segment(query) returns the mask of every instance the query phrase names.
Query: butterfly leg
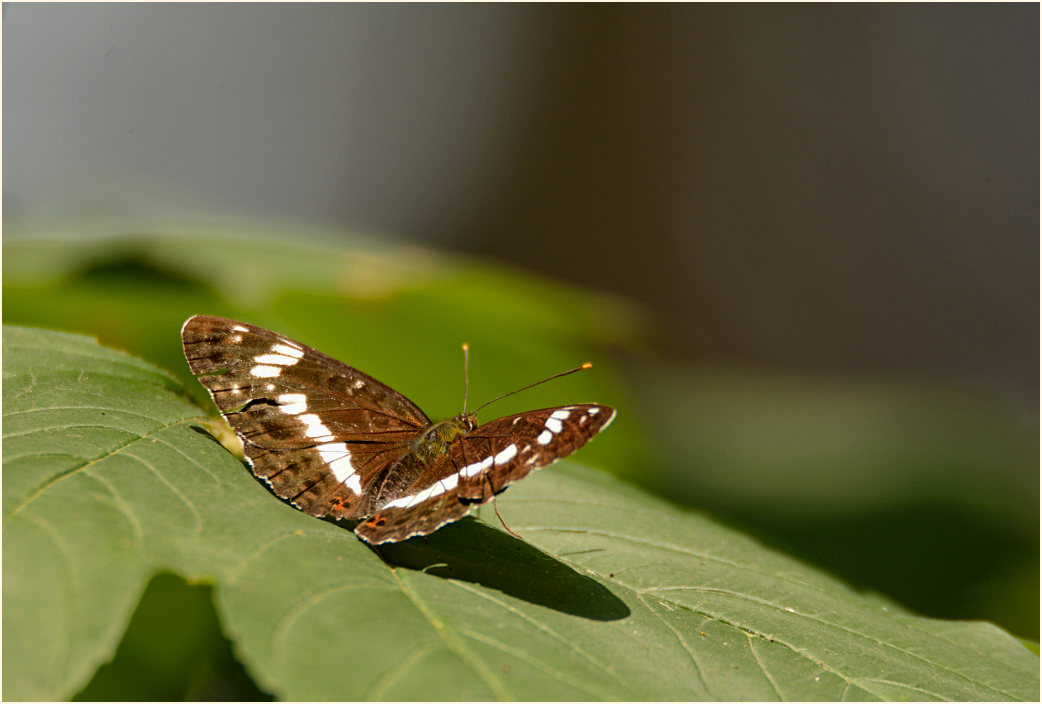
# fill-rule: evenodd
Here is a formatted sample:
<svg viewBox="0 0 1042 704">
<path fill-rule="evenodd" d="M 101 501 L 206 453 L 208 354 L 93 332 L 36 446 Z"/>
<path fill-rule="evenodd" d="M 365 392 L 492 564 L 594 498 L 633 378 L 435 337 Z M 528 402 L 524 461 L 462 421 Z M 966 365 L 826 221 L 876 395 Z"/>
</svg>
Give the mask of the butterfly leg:
<svg viewBox="0 0 1042 704">
<path fill-rule="evenodd" d="M 523 539 L 521 535 L 512 530 L 505 522 L 498 511 L 498 505 L 496 499 L 496 493 L 491 483 L 491 478 L 487 475 L 484 476 L 488 484 L 491 496 L 495 514 L 507 531 L 516 538 Z"/>
<path fill-rule="evenodd" d="M 493 497 L 493 506 L 497 517 L 508 532 L 516 538 L 523 539 L 521 535 L 511 529 L 504 521 L 499 513 L 498 508 L 495 497 Z"/>
</svg>

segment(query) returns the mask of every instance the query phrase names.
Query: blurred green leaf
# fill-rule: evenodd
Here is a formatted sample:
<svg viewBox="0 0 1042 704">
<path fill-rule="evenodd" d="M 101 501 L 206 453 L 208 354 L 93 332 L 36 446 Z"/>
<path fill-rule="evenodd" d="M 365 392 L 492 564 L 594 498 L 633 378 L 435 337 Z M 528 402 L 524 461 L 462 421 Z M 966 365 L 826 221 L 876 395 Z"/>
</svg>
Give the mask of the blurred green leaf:
<svg viewBox="0 0 1042 704">
<path fill-rule="evenodd" d="M 471 346 L 470 397 L 475 404 L 590 359 L 596 365 L 592 371 L 536 388 L 492 406 L 482 420 L 533 408 L 586 401 L 623 406 L 625 393 L 612 360 L 614 349 L 633 346 L 643 333 L 641 315 L 633 305 L 613 295 L 589 292 L 491 262 L 444 256 L 412 245 L 391 244 L 341 233 L 335 238 L 314 232 L 238 232 L 228 227 L 208 229 L 179 226 L 170 234 L 80 235 L 19 236 L 4 232 L 4 321 L 93 334 L 104 343 L 137 354 L 177 374 L 200 403 L 208 399 L 183 360 L 178 332 L 189 315 L 221 315 L 273 329 L 355 366 L 406 394 L 433 418 L 451 417 L 461 410 L 463 391 L 461 342 Z M 587 450 L 593 460 L 617 459 L 613 466 L 639 473 L 643 446 L 632 417 L 620 414 L 612 433 Z"/>
<path fill-rule="evenodd" d="M 880 378 L 769 373 L 749 368 L 648 366 L 640 370 L 638 384 L 649 426 L 653 427 L 665 460 L 677 468 L 696 463 L 713 469 L 689 475 L 664 474 L 664 481 L 693 496 L 711 495 L 718 502 L 741 501 L 757 512 L 792 508 L 801 513 L 812 512 L 822 516 L 841 516 L 866 506 L 890 506 L 929 498 L 1000 511 L 1036 529 L 1039 505 L 1030 488 L 1037 488 L 1037 472 L 1024 472 L 1038 460 L 1038 427 L 1012 416 L 1011 410 L 986 395 L 943 385 Z"/>
<path fill-rule="evenodd" d="M 222 626 L 260 686 L 287 699 L 917 699 L 1034 699 L 1038 694 L 1038 658 L 990 624 L 935 621 L 916 617 L 878 598 L 859 595 L 843 585 L 732 531 L 663 503 L 602 474 L 565 461 L 520 483 L 501 497 L 499 509 L 523 542 L 488 523 L 470 519 L 375 554 L 341 526 L 309 517 L 276 500 L 192 420 L 199 414 L 172 376 L 78 335 L 4 327 L 4 698 L 63 699 L 77 691 L 113 651 L 147 580 L 164 569 L 213 585 Z"/>
<path fill-rule="evenodd" d="M 1011 405 L 985 391 L 932 382 L 867 376 L 781 373 L 746 368 L 658 366 L 648 364 L 633 372 L 639 413 L 649 433 L 656 472 L 646 484 L 680 502 L 698 506 L 855 583 L 882 592 L 921 613 L 943 617 L 968 616 L 996 621 L 1019 635 L 1036 635 L 1039 615 L 1038 486 L 1038 420 L 1015 416 Z"/>
<path fill-rule="evenodd" d="M 232 645 L 222 634 L 209 585 L 190 585 L 176 575 L 161 571 L 151 579 L 117 648 L 114 659 L 100 668 L 85 688 L 76 694 L 74 701 L 257 701 L 271 698 L 258 689 L 233 654 Z"/>
</svg>

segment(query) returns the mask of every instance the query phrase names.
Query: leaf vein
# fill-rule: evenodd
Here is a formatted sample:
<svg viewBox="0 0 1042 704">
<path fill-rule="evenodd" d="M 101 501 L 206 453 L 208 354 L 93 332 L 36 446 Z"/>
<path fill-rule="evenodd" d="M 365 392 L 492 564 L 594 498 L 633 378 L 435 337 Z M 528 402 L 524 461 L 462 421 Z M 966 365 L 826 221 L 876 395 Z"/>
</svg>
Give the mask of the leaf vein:
<svg viewBox="0 0 1042 704">
<path fill-rule="evenodd" d="M 113 500 L 113 504 L 121 514 L 125 517 L 131 528 L 133 535 L 133 543 L 136 549 L 142 550 L 144 545 L 143 536 L 143 531 L 140 522 L 113 483 L 107 478 L 95 472 L 85 471 L 83 476 L 87 476 L 101 484 L 110 494 Z"/>
<path fill-rule="evenodd" d="M 145 413 L 140 413 L 123 408 L 116 407 L 84 405 L 66 406 L 57 406 L 41 407 L 22 409 L 17 409 L 11 413 L 4 414 L 3 418 L 18 417 L 34 413 L 61 411 L 103 411 L 123 414 L 145 419 L 151 422 L 157 421 L 158 419 Z M 185 419 L 181 418 L 168 425 L 175 425 Z"/>
<path fill-rule="evenodd" d="M 461 642 L 450 634 L 444 624 L 420 598 L 413 589 L 409 588 L 401 578 L 396 569 L 390 571 L 398 583 L 402 592 L 413 604 L 428 621 L 450 649 L 465 663 L 471 667 L 479 678 L 494 692 L 500 701 L 512 699 L 503 684 L 480 659 Z"/>
<path fill-rule="evenodd" d="M 433 652 L 436 648 L 432 645 L 427 645 L 412 650 L 402 658 L 386 673 L 375 682 L 361 699 L 367 701 L 378 701 L 394 683 L 402 679 L 418 660 L 428 653 Z"/>
<path fill-rule="evenodd" d="M 180 455 L 199 468 L 202 472 L 208 476 L 217 484 L 222 484 L 221 477 L 210 470 L 196 458 L 186 453 L 178 446 L 161 437 L 156 437 L 155 440 L 162 443 L 176 453 Z M 187 419 L 183 422 L 188 423 L 194 422 L 194 419 Z"/>
<path fill-rule="evenodd" d="M 134 435 L 133 431 L 128 431 L 122 428 L 112 426 L 95 424 L 72 424 L 70 425 L 63 425 L 40 427 L 21 432 L 4 433 L 4 440 L 30 436 L 36 434 L 57 430 L 63 431 L 88 429 L 93 430 L 111 430 L 130 435 Z"/>
<path fill-rule="evenodd" d="M 590 688 L 589 684 L 576 679 L 558 669 L 551 667 L 543 661 L 537 660 L 525 652 L 511 647 L 484 634 L 467 629 L 460 632 L 472 639 L 512 656 L 548 676 L 566 684 L 578 690 L 586 692 L 599 699 L 612 700 L 611 696 L 607 696 L 603 693 Z"/>
<path fill-rule="evenodd" d="M 27 371 L 29 378 L 29 386 L 5 399 L 5 405 L 8 405 L 19 400 L 23 397 L 30 394 L 33 390 L 36 384 L 37 380 L 35 369 L 30 367 Z M 3 379 L 11 379 L 16 378 L 20 375 L 9 375 L 5 374 Z"/>
<path fill-rule="evenodd" d="M 638 592 L 637 595 L 637 600 L 655 617 L 670 630 L 690 659 L 698 675 L 700 681 L 707 694 L 709 694 L 709 687 L 704 675 L 703 671 L 693 650 L 677 629 L 671 624 L 649 604 L 645 600 Z"/>
<path fill-rule="evenodd" d="M 934 692 L 902 682 L 882 679 L 870 678 L 854 678 L 851 683 L 867 691 L 874 691 L 870 688 L 863 685 L 866 683 L 881 684 L 935 697 L 944 701 L 953 701 L 948 697 L 944 697 Z M 894 696 L 885 697 L 893 702 Z"/>
<path fill-rule="evenodd" d="M 229 585 L 235 584 L 246 567 L 262 553 L 284 539 L 296 537 L 318 537 L 328 540 L 332 537 L 329 533 L 306 530 L 296 529 L 295 530 L 279 533 L 259 544 L 247 555 L 243 557 L 237 565 L 228 573 L 227 580 Z"/>
<path fill-rule="evenodd" d="M 66 624 L 64 628 L 54 629 L 59 633 L 64 633 L 68 637 L 60 639 L 63 645 L 61 653 L 56 654 L 52 667 L 58 671 L 53 678 L 53 682 L 61 682 L 66 679 L 59 673 L 68 673 L 73 649 L 74 630 L 73 626 L 76 601 L 75 582 L 75 572 L 72 567 L 73 561 L 67 545 L 61 536 L 60 531 L 48 522 L 45 518 L 31 514 L 25 514 L 22 518 L 35 525 L 47 535 L 57 548 L 61 556 L 61 563 L 64 568 L 65 578 L 60 582 L 64 587 L 61 591 L 66 597 L 66 608 L 62 615 Z"/>
<path fill-rule="evenodd" d="M 11 511 L 10 515 L 14 515 L 19 513 L 43 493 L 56 483 L 73 475 L 86 470 L 104 460 L 119 454 L 134 444 L 152 436 L 152 435 L 185 422 L 184 418 L 172 423 L 155 428 L 141 435 L 137 435 L 122 445 L 105 451 L 102 455 L 90 459 L 79 465 L 64 470 L 46 479 L 26 494 L 25 498 Z"/>
<path fill-rule="evenodd" d="M 641 593 L 668 591 L 696 591 L 702 593 L 714 593 L 733 597 L 776 609 L 843 632 L 868 641 L 883 648 L 895 651 L 914 660 L 939 668 L 959 677 L 968 682 L 981 686 L 989 691 L 1004 695 L 1008 698 L 1015 698 L 1014 695 L 995 688 L 987 684 L 971 678 L 961 672 L 945 666 L 879 638 L 874 637 L 838 623 L 833 623 L 812 615 L 793 610 L 775 603 L 746 594 L 717 588 L 685 586 L 674 586 L 672 587 L 653 587 L 642 590 Z M 849 682 L 853 678 L 835 673 Z M 729 623 L 725 618 L 713 616 L 722 622 Z M 737 628 L 742 628 L 738 624 L 730 623 Z M 809 658 L 809 653 L 800 653 Z M 901 624 L 910 629 L 909 624 Z M 820 665 L 817 660 L 812 659 L 815 663 Z"/>
<path fill-rule="evenodd" d="M 376 585 L 359 582 L 359 583 L 342 584 L 315 592 L 292 607 L 278 623 L 272 634 L 272 641 L 274 652 L 272 656 L 272 670 L 283 666 L 286 652 L 285 641 L 289 631 L 298 619 L 309 609 L 329 597 L 342 592 L 357 589 L 377 589 L 386 591 L 390 589 L 385 585 Z"/>
<path fill-rule="evenodd" d="M 507 603 L 483 591 L 462 582 L 452 581 L 453 585 L 485 600 L 489 601 L 521 619 L 565 645 L 588 661 L 592 665 L 602 671 L 621 685 L 625 684 L 609 666 L 572 642 L 556 631 L 537 621 L 527 614 Z"/>
<path fill-rule="evenodd" d="M 756 650 L 754 638 L 753 634 L 747 632 L 746 635 L 750 653 L 769 683 L 777 698 L 780 701 L 784 699 L 777 683 L 764 664 Z"/>
<path fill-rule="evenodd" d="M 132 453 L 129 450 L 126 455 L 136 460 L 142 464 L 186 506 L 192 515 L 194 520 L 195 526 L 193 532 L 197 534 L 202 532 L 203 526 L 203 521 L 202 516 L 199 511 L 189 499 L 160 471 L 150 462 L 144 458 Z"/>
</svg>

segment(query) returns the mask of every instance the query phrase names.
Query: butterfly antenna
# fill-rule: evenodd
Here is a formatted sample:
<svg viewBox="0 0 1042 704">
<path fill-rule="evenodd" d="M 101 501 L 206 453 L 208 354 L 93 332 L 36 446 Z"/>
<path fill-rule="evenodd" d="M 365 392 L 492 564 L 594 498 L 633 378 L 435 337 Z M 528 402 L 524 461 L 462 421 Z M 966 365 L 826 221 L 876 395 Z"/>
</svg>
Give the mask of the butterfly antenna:
<svg viewBox="0 0 1042 704">
<path fill-rule="evenodd" d="M 572 369 L 552 375 L 541 380 L 512 391 L 505 393 L 490 400 L 478 407 L 473 413 L 476 413 L 485 407 L 493 403 L 506 397 L 531 388 L 554 379 L 575 373 L 593 367 L 592 363 L 586 362 L 581 365 Z"/>
<path fill-rule="evenodd" d="M 467 405 L 469 390 L 469 377 L 468 373 L 469 355 L 469 346 L 465 341 L 462 345 L 462 347 L 464 358 L 464 365 L 463 369 L 464 373 L 464 389 L 463 412 L 465 415 Z"/>
</svg>

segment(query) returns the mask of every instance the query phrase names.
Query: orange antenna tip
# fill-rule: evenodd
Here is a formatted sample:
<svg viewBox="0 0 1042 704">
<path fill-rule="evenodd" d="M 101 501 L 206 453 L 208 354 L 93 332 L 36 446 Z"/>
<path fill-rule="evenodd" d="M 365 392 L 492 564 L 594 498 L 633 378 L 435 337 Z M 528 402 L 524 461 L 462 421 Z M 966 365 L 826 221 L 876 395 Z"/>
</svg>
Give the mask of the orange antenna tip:
<svg viewBox="0 0 1042 704">
<path fill-rule="evenodd" d="M 580 369 L 588 369 L 592 367 L 593 366 L 592 362 L 584 362 L 580 367 Z"/>
<path fill-rule="evenodd" d="M 468 343 L 464 342 L 463 344 L 462 342 L 462 349 L 465 350 L 469 350 L 469 346 Z"/>
</svg>

